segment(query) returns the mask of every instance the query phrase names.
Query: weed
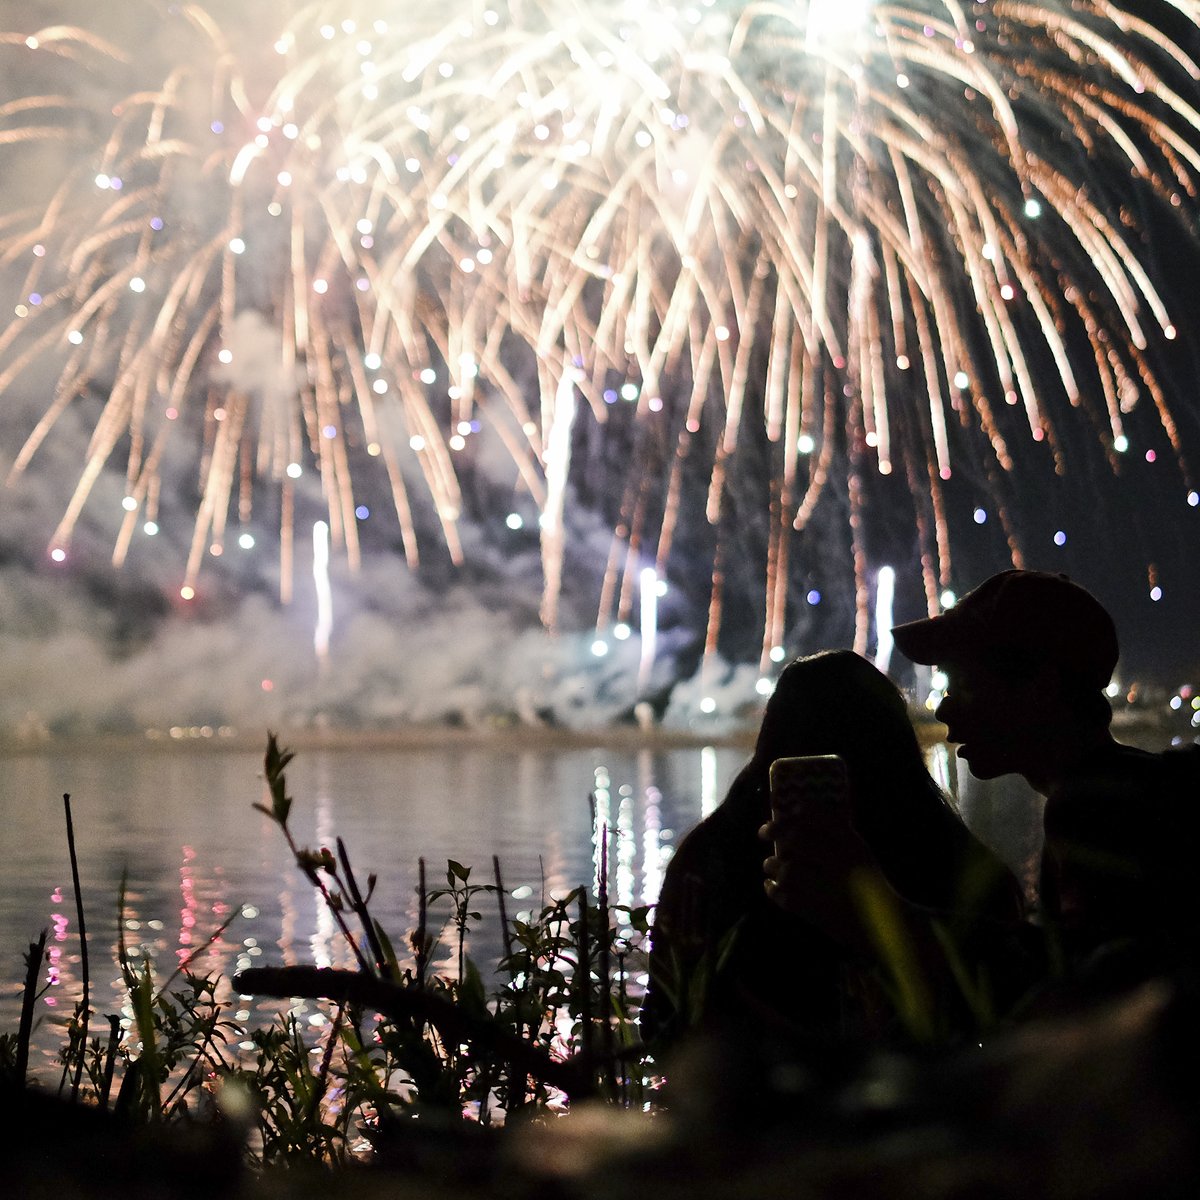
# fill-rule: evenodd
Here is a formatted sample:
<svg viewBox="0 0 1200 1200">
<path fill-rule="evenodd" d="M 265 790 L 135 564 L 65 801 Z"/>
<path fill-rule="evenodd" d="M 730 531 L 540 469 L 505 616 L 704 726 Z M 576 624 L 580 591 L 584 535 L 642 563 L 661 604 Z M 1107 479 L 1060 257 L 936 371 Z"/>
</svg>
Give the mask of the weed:
<svg viewBox="0 0 1200 1200">
<path fill-rule="evenodd" d="M 59 1091 L 68 1100 L 115 1111 L 138 1125 L 204 1117 L 238 1125 L 249 1160 L 264 1167 L 300 1161 L 343 1164 L 370 1147 L 390 1151 L 416 1118 L 465 1129 L 559 1110 L 580 1096 L 599 1096 L 622 1105 L 641 1104 L 647 1088 L 645 1049 L 636 1038 L 637 991 L 627 981 L 644 970 L 648 909 L 610 906 L 603 883 L 593 904 L 585 888 L 545 900 L 537 915 L 508 917 L 499 862 L 493 859 L 493 882 L 478 882 L 469 866 L 448 860 L 443 885 L 427 888 L 425 861 L 421 861 L 417 927 L 396 943 L 370 912 L 377 881 L 373 874 L 362 888 L 344 843 L 309 850 L 296 842 L 289 825 L 293 807 L 285 772 L 294 755 L 270 735 L 264 760 L 266 802 L 253 805 L 279 827 L 298 868 L 329 910 L 357 965 L 353 972 L 301 966 L 244 970 L 231 981 L 240 994 L 323 1000 L 329 1005 L 323 1031 L 316 1036 L 288 1009 L 263 1028 L 244 1030 L 230 1018 L 222 979 L 193 971 L 195 960 L 225 931 L 227 921 L 165 981 L 156 981 L 151 960 L 130 955 L 122 933 L 117 953 L 130 1021 L 109 1015 L 107 1036 L 92 1036 L 90 996 L 86 992 L 68 1025 Z M 0 1038 L 0 1077 L 26 1085 L 31 1019 L 45 940 L 31 945 L 20 1031 Z M 497 967 L 483 972 L 468 952 L 472 932 L 487 918 L 485 902 L 494 902 L 505 949 Z M 448 936 L 453 975 L 432 970 L 442 945 L 438 927 Z M 69 801 L 64 798 L 77 899 L 79 888 Z M 401 960 L 396 944 L 412 952 Z"/>
</svg>

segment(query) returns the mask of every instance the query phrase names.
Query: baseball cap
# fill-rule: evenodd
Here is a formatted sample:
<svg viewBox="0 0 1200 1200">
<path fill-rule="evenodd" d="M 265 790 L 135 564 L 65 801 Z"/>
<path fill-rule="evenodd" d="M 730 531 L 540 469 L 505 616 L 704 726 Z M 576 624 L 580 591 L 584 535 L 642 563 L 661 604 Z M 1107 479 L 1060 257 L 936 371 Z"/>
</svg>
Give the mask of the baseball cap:
<svg viewBox="0 0 1200 1200">
<path fill-rule="evenodd" d="M 1018 671 L 1046 662 L 1056 664 L 1079 682 L 1102 689 L 1110 680 L 1118 658 L 1118 642 L 1111 614 L 1085 589 L 1062 574 L 1023 570 L 1009 570 L 992 576 L 939 616 L 902 624 L 892 629 L 896 646 L 915 663 L 949 666 L 977 664 L 1003 671 Z"/>
</svg>

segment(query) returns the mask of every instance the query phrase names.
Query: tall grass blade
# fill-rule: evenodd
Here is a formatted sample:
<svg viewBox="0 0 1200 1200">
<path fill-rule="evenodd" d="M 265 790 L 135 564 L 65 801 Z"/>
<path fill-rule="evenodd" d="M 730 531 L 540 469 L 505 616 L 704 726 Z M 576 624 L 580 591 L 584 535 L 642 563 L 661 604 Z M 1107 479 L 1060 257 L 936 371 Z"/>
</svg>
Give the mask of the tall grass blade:
<svg viewBox="0 0 1200 1200">
<path fill-rule="evenodd" d="M 883 881 L 865 873 L 851 879 L 851 885 L 868 931 L 892 984 L 897 1013 L 910 1036 L 920 1043 L 932 1043 L 936 1034 L 936 1010 L 929 982 L 917 949 L 907 928 L 895 896 Z"/>
<path fill-rule="evenodd" d="M 79 1052 L 72 1081 L 71 1098 L 73 1102 L 77 1099 L 86 1055 L 90 1015 L 90 980 L 88 942 L 75 841 L 73 821 L 69 794 L 63 794 L 69 854 L 77 912 L 81 960 L 81 986 Z"/>
<path fill-rule="evenodd" d="M 136 1026 L 141 1043 L 141 1050 L 138 1061 L 141 1088 L 146 1112 L 150 1120 L 157 1120 L 161 1115 L 160 1077 L 157 1031 L 154 1015 L 155 998 L 150 960 L 146 957 L 141 973 L 136 975 L 130 994 Z"/>
</svg>

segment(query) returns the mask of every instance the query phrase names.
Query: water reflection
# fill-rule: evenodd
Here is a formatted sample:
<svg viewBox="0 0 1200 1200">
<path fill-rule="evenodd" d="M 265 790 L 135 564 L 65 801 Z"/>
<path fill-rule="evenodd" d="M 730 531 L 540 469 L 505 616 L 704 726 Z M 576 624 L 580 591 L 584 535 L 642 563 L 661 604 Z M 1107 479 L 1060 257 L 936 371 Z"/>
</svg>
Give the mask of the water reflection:
<svg viewBox="0 0 1200 1200">
<path fill-rule="evenodd" d="M 280 831 L 250 806 L 262 796 L 258 753 L 172 750 L 134 755 L 109 752 L 14 756 L 0 773 L 0 809 L 13 847 L 0 886 L 0 1031 L 16 1029 L 25 949 L 43 926 L 52 929 L 40 1012 L 61 1025 L 79 998 L 79 947 L 71 889 L 55 883 L 69 877 L 60 796 L 72 792 L 89 933 L 95 1006 L 103 1017 L 123 998 L 116 949 L 122 935 L 132 955 L 149 958 L 159 979 L 200 950 L 195 969 L 229 976 L 239 968 L 275 962 L 351 966 L 354 960 L 326 907 L 293 865 Z M 605 863 L 611 902 L 631 907 L 653 903 L 677 837 L 714 809 L 748 753 L 742 748 L 512 750 L 457 746 L 447 749 L 302 752 L 289 769 L 293 832 L 299 846 L 332 847 L 340 834 L 360 880 L 379 875 L 372 909 L 402 955 L 418 919 L 418 861 L 426 859 L 430 887 L 441 886 L 449 857 L 474 868 L 472 882 L 491 882 L 492 854 L 499 856 L 511 913 L 528 913 L 586 881 L 597 893 Z M 1031 882 L 1040 824 L 1035 802 L 1008 781 L 986 786 L 958 776 L 954 758 L 938 747 L 930 762 L 941 783 L 959 792 L 967 821 Z M 502 953 L 495 903 L 481 898 L 482 919 L 468 949 L 485 968 Z M 122 871 L 128 871 L 123 914 L 117 909 Z M 429 915 L 433 929 L 449 914 L 444 903 Z M 46 1028 L 42 1045 L 59 1041 L 61 1033 Z M 237 911 L 228 929 L 209 943 L 226 918 Z"/>
<path fill-rule="evenodd" d="M 700 803 L 700 818 L 706 817 L 714 811 L 720 801 L 724 788 L 719 788 L 717 757 L 716 750 L 712 747 L 702 747 L 700 754 L 701 776 Z"/>
<path fill-rule="evenodd" d="M 61 812 L 61 794 L 72 792 L 97 1009 L 108 1012 L 122 992 L 116 952 L 121 935 L 134 958 L 149 957 L 160 979 L 202 947 L 196 968 L 230 974 L 240 967 L 271 961 L 348 965 L 351 959 L 326 909 L 294 867 L 278 830 L 250 806 L 262 796 L 258 753 L 174 749 L 136 754 L 72 751 L 12 756 L 0 774 L 0 806 L 10 847 L 0 892 L 0 1030 L 16 1026 L 26 945 L 43 927 L 53 930 L 41 1012 L 67 1018 L 79 995 L 79 948 Z M 448 857 L 475 867 L 474 881 L 490 881 L 491 855 L 499 855 L 506 887 L 518 901 L 509 908 L 530 910 L 584 882 L 599 883 L 601 826 L 609 830 L 608 864 L 614 900 L 627 905 L 653 900 L 674 831 L 688 828 L 736 770 L 743 756 L 738 749 L 512 751 L 456 747 L 449 750 L 351 752 L 329 749 L 300 754 L 289 770 L 294 835 L 301 846 L 331 846 L 340 833 L 360 878 L 380 876 L 373 908 L 402 954 L 417 917 L 417 863 L 425 857 L 431 886 L 441 884 Z M 497 914 L 485 909 L 471 949 L 484 962 L 499 955 Z M 225 934 L 206 947 L 214 931 L 236 909 L 240 914 Z M 128 871 L 124 910 L 117 914 L 122 873 Z"/>
</svg>

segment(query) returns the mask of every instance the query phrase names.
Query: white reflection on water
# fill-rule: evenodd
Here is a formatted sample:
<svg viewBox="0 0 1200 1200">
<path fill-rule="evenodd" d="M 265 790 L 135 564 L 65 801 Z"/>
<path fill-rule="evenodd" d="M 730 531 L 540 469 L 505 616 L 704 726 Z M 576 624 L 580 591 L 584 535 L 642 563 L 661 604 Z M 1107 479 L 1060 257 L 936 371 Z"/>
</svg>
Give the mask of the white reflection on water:
<svg viewBox="0 0 1200 1200">
<path fill-rule="evenodd" d="M 309 939 L 310 961 L 315 967 L 334 967 L 334 940 L 338 933 L 332 911 L 327 904 L 317 903 L 315 913 L 316 927 Z M 319 791 L 316 801 L 316 833 L 315 844 L 310 848 L 315 850 L 325 847 L 332 847 L 335 836 L 331 800 L 328 794 Z M 319 762 L 319 784 L 328 787 L 326 764 Z"/>
<path fill-rule="evenodd" d="M 72 792 L 89 939 L 95 1009 L 100 1017 L 117 1008 L 124 997 L 116 961 L 119 882 L 127 869 L 123 933 L 132 955 L 150 957 L 159 980 L 208 940 L 234 907 L 244 912 L 194 965 L 229 977 L 239 968 L 276 962 L 348 965 L 352 959 L 327 910 L 294 866 L 279 831 L 250 805 L 262 798 L 261 757 L 256 751 L 169 748 L 132 752 L 67 748 L 8 757 L 0 770 L 0 812 L 8 851 L 0 881 L 0 1031 L 15 1029 L 24 974 L 23 951 L 43 926 L 55 930 L 40 1014 L 63 1022 L 79 999 L 79 953 L 60 796 Z M 622 902 L 655 897 L 663 861 L 645 830 L 686 829 L 699 819 L 703 794 L 714 771 L 727 780 L 742 762 L 742 750 L 508 749 L 475 744 L 405 751 L 324 749 L 301 752 L 288 771 L 294 839 L 303 847 L 331 846 L 341 834 L 361 883 L 373 872 L 380 878 L 372 908 L 402 955 L 417 921 L 418 860 L 427 860 L 429 887 L 442 885 L 448 857 L 474 867 L 472 882 L 491 882 L 491 855 L 500 857 L 506 889 L 523 897 L 509 909 L 535 910 L 581 883 L 598 884 L 600 828 L 610 828 L 609 879 Z M 469 949 L 485 969 L 500 953 L 499 919 L 488 897 Z M 444 903 L 431 913 L 431 928 L 439 927 L 449 909 Z M 604 791 L 592 821 L 588 796 Z M 57 1031 L 44 1028 L 42 1045 L 58 1041 Z M 249 1002 L 240 1011 L 270 1007 Z"/>
<path fill-rule="evenodd" d="M 701 817 L 707 817 L 717 807 L 723 794 L 723 789 L 718 790 L 718 775 L 716 750 L 712 747 L 703 747 L 700 752 L 701 774 Z"/>
<path fill-rule="evenodd" d="M 633 787 L 627 784 L 622 786 L 617 815 L 615 843 L 610 852 L 615 858 L 615 904 L 629 908 L 633 906 L 635 897 L 635 868 L 638 846 L 634 828 L 634 810 Z"/>
<path fill-rule="evenodd" d="M 247 750 L 170 748 L 135 752 L 69 750 L 15 755 L 0 761 L 0 809 L 6 852 L 0 882 L 0 1032 L 16 1029 L 24 971 L 23 953 L 42 928 L 53 929 L 39 1014 L 61 1024 L 79 999 L 79 947 L 62 816 L 61 793 L 72 792 L 98 1020 L 117 1008 L 123 991 L 116 963 L 118 894 L 122 872 L 128 870 L 123 931 L 132 954 L 150 957 L 159 980 L 206 942 L 234 908 L 242 912 L 196 963 L 196 969 L 230 976 L 237 968 L 283 962 L 352 965 L 353 958 L 323 904 L 294 866 L 278 829 L 250 806 L 262 798 L 261 755 Z M 647 749 L 506 747 L 476 744 L 406 750 L 321 749 L 301 752 L 288 770 L 293 832 L 299 846 L 331 846 L 342 836 L 359 881 L 379 875 L 372 909 L 402 956 L 417 922 L 418 860 L 426 859 L 429 887 L 442 886 L 448 857 L 473 867 L 472 882 L 492 882 L 491 855 L 499 856 L 511 912 L 533 912 L 582 883 L 598 888 L 604 829 L 613 902 L 630 905 L 654 903 L 672 848 L 682 834 L 716 806 L 748 752 L 734 747 Z M 963 815 L 1017 867 L 1036 859 L 1036 811 L 996 788 L 964 783 Z M 501 941 L 495 902 L 483 896 L 468 949 L 484 969 L 500 957 Z M 953 786 L 956 762 L 944 753 L 932 761 Z M 430 929 L 437 929 L 449 911 L 445 902 L 430 913 Z M 244 1010 L 272 1011 L 270 1002 L 246 1002 Z M 55 1029 L 42 1030 L 43 1046 L 59 1040 Z"/>
<path fill-rule="evenodd" d="M 593 811 L 591 840 L 593 849 L 591 890 L 594 895 L 599 893 L 601 880 L 606 874 L 608 860 L 612 805 L 611 796 L 611 780 L 606 767 L 600 766 L 594 771 L 594 786 L 591 797 Z"/>
<path fill-rule="evenodd" d="M 643 859 L 641 904 L 655 904 L 661 888 L 665 864 L 661 815 L 663 798 L 660 790 L 651 782 L 645 787 L 645 812 L 643 830 Z"/>
</svg>

